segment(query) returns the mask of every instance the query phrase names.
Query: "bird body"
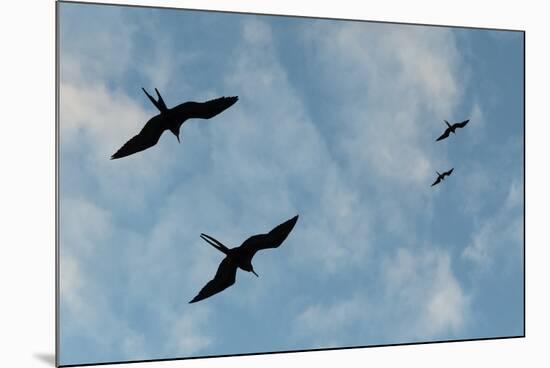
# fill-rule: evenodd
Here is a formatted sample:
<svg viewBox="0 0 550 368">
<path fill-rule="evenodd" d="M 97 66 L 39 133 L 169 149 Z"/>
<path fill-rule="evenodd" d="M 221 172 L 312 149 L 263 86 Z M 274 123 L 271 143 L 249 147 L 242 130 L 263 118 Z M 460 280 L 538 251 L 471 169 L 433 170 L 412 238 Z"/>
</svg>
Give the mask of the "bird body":
<svg viewBox="0 0 550 368">
<path fill-rule="evenodd" d="M 231 106 L 238 100 L 238 96 L 228 97 L 222 97 L 204 102 L 185 102 L 170 109 L 166 105 L 157 89 L 155 88 L 158 97 L 157 101 L 142 88 L 144 92 L 160 113 L 149 120 L 138 134 L 133 137 L 120 148 L 116 153 L 111 156 L 111 159 L 118 159 L 139 152 L 156 145 L 162 134 L 167 130 L 173 133 L 180 142 L 180 129 L 182 124 L 187 120 L 193 118 L 209 119 L 217 115 Z"/>
<path fill-rule="evenodd" d="M 210 236 L 205 234 L 201 234 L 201 238 L 226 255 L 220 264 L 214 278 L 207 283 L 200 291 L 189 303 L 194 303 L 207 298 L 224 290 L 235 283 L 237 268 L 254 274 L 258 277 L 252 265 L 252 259 L 257 251 L 264 249 L 275 248 L 279 247 L 287 237 L 292 230 L 298 219 L 298 214 L 296 216 L 277 226 L 268 233 L 251 236 L 238 247 L 232 248 L 227 247 L 217 240 Z"/>
<path fill-rule="evenodd" d="M 230 259 L 233 264 L 247 272 L 253 272 L 253 267 L 251 263 L 252 257 L 251 253 L 247 249 L 239 247 L 229 248 L 224 245 L 220 242 L 213 238 L 205 234 L 201 234 L 201 238 L 206 241 L 220 251 L 226 255 L 226 258 Z"/>
<path fill-rule="evenodd" d="M 444 180 L 445 176 L 450 176 L 454 169 L 455 168 L 453 168 L 448 171 L 441 174 L 440 173 L 436 171 L 436 172 L 438 176 L 434 183 L 430 186 L 434 186 L 438 184 L 442 181 Z"/>
<path fill-rule="evenodd" d="M 445 139 L 449 137 L 450 133 L 456 134 L 455 132 L 457 128 L 461 128 L 465 127 L 469 120 L 466 120 L 460 123 L 456 123 L 451 125 L 448 121 L 444 120 L 447 126 L 446 130 L 445 131 L 441 136 L 436 139 L 436 141 L 439 141 Z"/>
</svg>

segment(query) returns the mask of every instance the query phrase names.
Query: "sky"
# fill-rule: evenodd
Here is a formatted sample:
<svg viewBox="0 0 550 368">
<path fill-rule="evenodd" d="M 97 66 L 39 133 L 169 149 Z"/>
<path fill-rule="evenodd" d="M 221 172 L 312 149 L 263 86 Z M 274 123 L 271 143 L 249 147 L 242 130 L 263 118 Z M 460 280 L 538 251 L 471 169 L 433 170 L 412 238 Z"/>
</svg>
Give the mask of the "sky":
<svg viewBox="0 0 550 368">
<path fill-rule="evenodd" d="M 59 281 L 59 363 L 66 364 L 187 357 L 523 335 L 523 33 L 512 32 L 208 12 L 59 3 Z M 167 132 L 155 147 L 117 161 L 108 158 L 158 112 L 140 89 L 159 90 L 169 108 L 185 101 L 203 101 L 221 96 L 240 96 L 237 104 L 210 120 L 188 120 L 181 128 L 181 144 Z M 260 277 L 238 270 L 236 284 L 221 293 L 198 303 L 187 304 L 214 275 L 223 255 L 200 239 L 202 231 L 230 246 L 238 246 L 249 236 L 265 232 L 297 214 L 301 216 L 292 232 L 279 249 L 259 252 L 252 262 Z M 470 119 L 469 125 L 444 141 L 434 142 L 446 127 L 443 120 L 456 122 Z M 438 186 L 430 187 L 438 172 L 454 168 L 453 174 Z"/>
</svg>

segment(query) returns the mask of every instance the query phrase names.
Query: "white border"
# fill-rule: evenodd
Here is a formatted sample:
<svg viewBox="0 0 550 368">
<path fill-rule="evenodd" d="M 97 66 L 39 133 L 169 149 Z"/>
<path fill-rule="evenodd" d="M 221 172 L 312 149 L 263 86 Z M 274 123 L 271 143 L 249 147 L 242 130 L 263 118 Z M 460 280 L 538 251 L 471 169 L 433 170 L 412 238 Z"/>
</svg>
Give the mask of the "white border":
<svg viewBox="0 0 550 368">
<path fill-rule="evenodd" d="M 290 365 L 331 367 L 340 364 L 350 367 L 380 366 L 433 367 L 478 367 L 547 366 L 550 359 L 543 349 L 548 346 L 549 324 L 548 282 L 549 238 L 546 230 L 549 182 L 547 171 L 548 103 L 549 33 L 543 3 L 482 1 L 388 0 L 371 4 L 350 0 L 326 2 L 298 0 L 266 0 L 253 2 L 244 0 L 132 0 L 112 2 L 119 3 L 296 15 L 519 29 L 526 30 L 527 69 L 526 92 L 526 128 L 527 260 L 527 337 L 523 339 L 437 344 L 306 353 L 299 353 L 132 364 L 123 367 L 278 367 Z M 3 297 L 0 307 L 1 366 L 48 366 L 42 357 L 54 354 L 54 4 L 46 0 L 20 1 L 3 2 L 0 13 L 0 79 L 1 109 L 0 150 L 2 177 L 0 204 L 2 211 L 0 254 L 0 288 Z"/>
</svg>

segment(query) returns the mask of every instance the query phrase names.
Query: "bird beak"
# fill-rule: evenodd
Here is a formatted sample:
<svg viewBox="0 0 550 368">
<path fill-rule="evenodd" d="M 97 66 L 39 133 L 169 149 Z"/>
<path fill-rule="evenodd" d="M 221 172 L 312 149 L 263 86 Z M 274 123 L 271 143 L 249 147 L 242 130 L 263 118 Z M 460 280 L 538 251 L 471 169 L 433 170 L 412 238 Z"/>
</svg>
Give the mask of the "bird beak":
<svg viewBox="0 0 550 368">
<path fill-rule="evenodd" d="M 253 270 L 251 271 L 255 276 L 259 277 L 257 273 Z"/>
<path fill-rule="evenodd" d="M 176 136 L 179 144 L 180 142 L 181 144 L 180 139 L 179 135 Z"/>
</svg>

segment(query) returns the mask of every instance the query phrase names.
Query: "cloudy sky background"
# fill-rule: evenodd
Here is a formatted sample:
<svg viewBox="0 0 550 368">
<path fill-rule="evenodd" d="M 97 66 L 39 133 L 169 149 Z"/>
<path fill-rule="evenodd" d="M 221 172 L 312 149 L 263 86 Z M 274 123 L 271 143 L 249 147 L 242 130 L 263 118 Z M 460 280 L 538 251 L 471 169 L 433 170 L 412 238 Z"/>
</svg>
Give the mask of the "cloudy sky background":
<svg viewBox="0 0 550 368">
<path fill-rule="evenodd" d="M 523 334 L 523 38 L 522 33 L 352 22 L 60 3 L 60 364 L 211 355 L 518 335 Z M 210 121 L 189 121 L 181 128 L 182 145 L 167 133 L 154 148 L 117 161 L 108 158 L 157 111 L 140 90 L 159 88 L 169 107 L 188 100 L 202 101 L 224 95 L 239 95 L 238 103 Z M 201 303 L 187 303 L 214 274 L 223 256 L 198 237 L 202 231 L 233 247 L 251 235 L 267 231 L 298 213 L 301 218 L 281 249 L 259 253 L 253 261 L 260 278 L 239 271 L 235 286 Z M 459 121 L 470 118 L 468 127 L 443 142 L 433 142 L 445 128 L 443 120 Z M 431 188 L 435 171 L 456 169 L 444 184 Z"/>
</svg>

